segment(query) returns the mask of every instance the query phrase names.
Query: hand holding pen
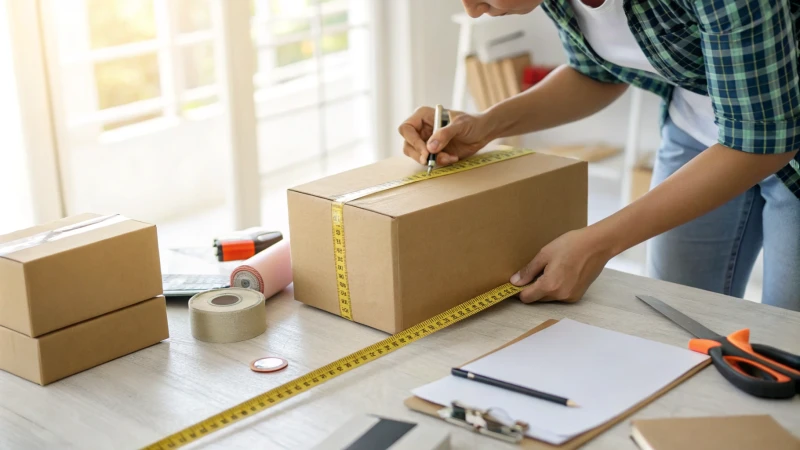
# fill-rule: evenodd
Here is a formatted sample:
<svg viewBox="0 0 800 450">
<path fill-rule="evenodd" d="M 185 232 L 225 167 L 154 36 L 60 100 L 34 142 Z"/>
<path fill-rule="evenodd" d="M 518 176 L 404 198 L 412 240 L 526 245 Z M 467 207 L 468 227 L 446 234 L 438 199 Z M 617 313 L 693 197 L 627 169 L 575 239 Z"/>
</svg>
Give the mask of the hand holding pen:
<svg viewBox="0 0 800 450">
<path fill-rule="evenodd" d="M 435 122 L 435 109 L 430 107 L 421 107 L 398 128 L 398 132 L 404 137 L 403 153 L 426 167 L 430 158 L 439 166 L 449 165 L 473 155 L 483 148 L 497 136 L 490 122 L 491 119 L 488 114 L 473 115 L 443 108 L 442 115 L 442 122 L 437 129 Z"/>
<path fill-rule="evenodd" d="M 444 109 L 442 105 L 437 105 L 434 112 L 434 121 L 432 137 L 438 132 L 442 127 L 449 125 L 449 113 Z M 436 153 L 429 153 L 427 161 L 427 174 L 430 175 L 432 171 L 435 166 L 436 160 Z"/>
</svg>

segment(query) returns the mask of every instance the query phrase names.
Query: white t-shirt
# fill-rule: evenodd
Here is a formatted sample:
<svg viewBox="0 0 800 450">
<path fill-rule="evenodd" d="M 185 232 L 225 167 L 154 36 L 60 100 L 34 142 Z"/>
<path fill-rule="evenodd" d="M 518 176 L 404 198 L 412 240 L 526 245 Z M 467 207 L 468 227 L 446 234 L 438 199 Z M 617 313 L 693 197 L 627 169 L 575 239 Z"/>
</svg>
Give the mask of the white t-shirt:
<svg viewBox="0 0 800 450">
<path fill-rule="evenodd" d="M 621 0 L 605 0 L 601 6 L 594 8 L 584 4 L 579 0 L 570 0 L 580 28 L 587 41 L 598 55 L 608 61 L 620 66 L 642 70 L 656 75 L 666 81 L 650 63 L 636 41 L 628 25 Z M 670 118 L 680 128 L 692 137 L 706 146 L 710 146 L 718 142 L 718 127 L 715 123 L 711 99 L 679 87 L 675 87 L 669 109 Z"/>
</svg>

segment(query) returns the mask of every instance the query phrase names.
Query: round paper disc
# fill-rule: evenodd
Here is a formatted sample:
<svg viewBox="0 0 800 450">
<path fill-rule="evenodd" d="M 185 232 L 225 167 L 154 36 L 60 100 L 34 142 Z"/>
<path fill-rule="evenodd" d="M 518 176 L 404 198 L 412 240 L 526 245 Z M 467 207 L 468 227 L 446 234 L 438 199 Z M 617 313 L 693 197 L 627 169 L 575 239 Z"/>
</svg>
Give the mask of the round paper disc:
<svg viewBox="0 0 800 450">
<path fill-rule="evenodd" d="M 265 357 L 254 360 L 251 364 L 251 370 L 258 372 L 273 372 L 278 371 L 288 366 L 288 363 L 285 359 L 277 357 L 269 356 L 270 357 Z"/>
</svg>

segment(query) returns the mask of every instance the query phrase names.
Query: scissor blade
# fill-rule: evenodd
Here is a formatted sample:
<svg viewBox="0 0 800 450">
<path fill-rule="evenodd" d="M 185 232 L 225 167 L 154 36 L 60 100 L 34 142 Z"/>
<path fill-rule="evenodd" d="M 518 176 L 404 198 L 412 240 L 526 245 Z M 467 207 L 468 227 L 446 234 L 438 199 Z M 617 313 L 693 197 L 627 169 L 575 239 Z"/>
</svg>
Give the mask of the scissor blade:
<svg viewBox="0 0 800 450">
<path fill-rule="evenodd" d="M 693 335 L 698 338 L 705 339 L 717 339 L 722 336 L 714 332 L 677 310 L 666 304 L 660 300 L 650 296 L 641 296 L 637 295 L 636 297 L 650 306 L 675 323 L 680 326 Z"/>
</svg>

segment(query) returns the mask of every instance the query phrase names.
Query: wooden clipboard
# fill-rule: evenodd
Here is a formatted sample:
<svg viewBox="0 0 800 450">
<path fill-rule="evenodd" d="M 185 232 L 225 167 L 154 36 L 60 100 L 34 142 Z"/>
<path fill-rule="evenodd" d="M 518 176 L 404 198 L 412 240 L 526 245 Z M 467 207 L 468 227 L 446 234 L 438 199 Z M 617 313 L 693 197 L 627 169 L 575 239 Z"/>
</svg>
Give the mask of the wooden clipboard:
<svg viewBox="0 0 800 450">
<path fill-rule="evenodd" d="M 711 363 L 710 358 L 694 367 L 664 388 L 610 420 L 571 439 L 559 445 L 555 445 L 527 437 L 519 444 L 519 448 L 529 450 L 570 450 L 578 448 L 612 427 L 645 406 L 688 379 Z M 406 406 L 415 411 L 439 418 L 437 411 L 443 406 L 413 396 L 403 401 Z M 550 319 L 513 340 L 490 352 L 464 364 L 465 365 L 488 355 L 517 342 L 558 322 L 557 320 Z"/>
</svg>

